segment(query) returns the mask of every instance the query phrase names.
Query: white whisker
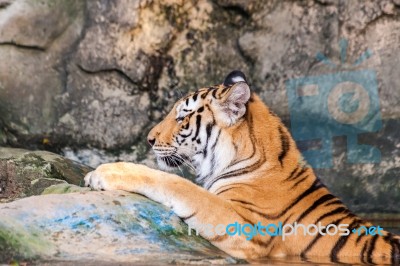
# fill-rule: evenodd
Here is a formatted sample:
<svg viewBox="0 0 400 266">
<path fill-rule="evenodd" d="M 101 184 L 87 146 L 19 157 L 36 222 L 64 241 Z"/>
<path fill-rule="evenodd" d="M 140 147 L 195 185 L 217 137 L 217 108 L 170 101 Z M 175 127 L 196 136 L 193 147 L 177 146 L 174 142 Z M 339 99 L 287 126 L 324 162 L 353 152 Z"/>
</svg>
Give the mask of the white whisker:
<svg viewBox="0 0 400 266">
<path fill-rule="evenodd" d="M 192 164 L 185 159 L 180 155 L 175 152 L 172 156 L 173 156 L 182 163 L 188 167 L 195 172 L 196 172 L 196 170 Z"/>
</svg>

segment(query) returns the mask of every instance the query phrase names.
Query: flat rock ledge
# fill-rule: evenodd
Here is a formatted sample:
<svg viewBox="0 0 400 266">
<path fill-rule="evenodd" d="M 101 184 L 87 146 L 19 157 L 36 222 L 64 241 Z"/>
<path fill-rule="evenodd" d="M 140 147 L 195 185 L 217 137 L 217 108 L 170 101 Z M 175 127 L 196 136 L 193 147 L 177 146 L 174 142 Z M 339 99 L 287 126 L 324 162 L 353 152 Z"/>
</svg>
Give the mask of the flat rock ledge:
<svg viewBox="0 0 400 266">
<path fill-rule="evenodd" d="M 102 265 L 131 263 L 150 264 L 226 264 L 244 263 L 227 255 L 193 232 L 189 235 L 188 226 L 169 209 L 142 196 L 120 191 L 106 191 L 98 192 L 68 184 L 59 184 L 48 187 L 41 196 L 33 196 L 6 203 L 0 204 L 0 263 L 9 263 L 13 261 L 26 262 L 47 262 L 65 264 L 77 264 Z"/>
</svg>

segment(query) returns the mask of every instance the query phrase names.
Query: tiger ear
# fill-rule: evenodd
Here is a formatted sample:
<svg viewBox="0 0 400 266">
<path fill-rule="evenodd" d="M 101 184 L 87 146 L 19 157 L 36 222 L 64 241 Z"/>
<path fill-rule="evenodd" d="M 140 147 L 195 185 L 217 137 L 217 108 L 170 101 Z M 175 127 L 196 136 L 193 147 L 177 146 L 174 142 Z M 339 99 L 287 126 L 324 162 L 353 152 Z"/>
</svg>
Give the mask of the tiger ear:
<svg viewBox="0 0 400 266">
<path fill-rule="evenodd" d="M 249 86 L 246 82 L 238 82 L 233 85 L 229 88 L 228 92 L 219 99 L 218 104 L 220 117 L 224 123 L 230 126 L 234 124 L 245 114 L 246 110 L 246 104 L 250 98 L 251 94 Z"/>
</svg>

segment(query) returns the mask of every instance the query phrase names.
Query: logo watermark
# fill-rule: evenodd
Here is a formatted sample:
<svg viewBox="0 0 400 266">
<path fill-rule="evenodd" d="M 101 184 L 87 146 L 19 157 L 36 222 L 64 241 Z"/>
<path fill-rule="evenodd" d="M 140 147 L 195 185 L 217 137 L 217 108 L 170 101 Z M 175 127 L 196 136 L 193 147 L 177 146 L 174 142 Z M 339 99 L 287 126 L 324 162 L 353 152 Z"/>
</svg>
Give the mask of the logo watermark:
<svg viewBox="0 0 400 266">
<path fill-rule="evenodd" d="M 360 133 L 371 132 L 377 132 L 382 126 L 377 83 L 376 71 L 372 69 L 360 69 L 349 71 L 341 71 L 340 68 L 322 54 L 318 52 L 317 59 L 325 64 L 334 68 L 336 72 L 329 74 L 296 78 L 287 81 L 286 85 L 291 123 L 291 133 L 300 146 L 306 146 L 303 154 L 308 163 L 315 168 L 328 168 L 333 166 L 332 149 L 332 138 L 336 136 L 347 136 L 347 163 L 378 163 L 382 160 L 380 150 L 370 145 L 358 144 L 357 138 Z M 361 63 L 373 55 L 368 49 L 350 66 L 357 69 Z M 341 52 L 341 66 L 346 62 L 347 40 L 341 40 L 340 44 Z"/>
<path fill-rule="evenodd" d="M 245 236 L 248 241 L 258 235 L 263 236 L 281 236 L 283 241 L 289 236 L 302 234 L 303 236 L 309 235 L 313 236 L 318 235 L 334 235 L 347 236 L 351 234 L 364 235 L 383 235 L 383 228 L 379 226 L 369 226 L 371 227 L 362 226 L 355 228 L 348 228 L 350 224 L 329 224 L 325 226 L 320 223 L 304 225 L 296 222 L 292 224 L 282 224 L 282 222 L 278 222 L 277 224 L 271 223 L 264 225 L 260 222 L 253 224 L 246 223 L 242 224 L 235 222 L 227 225 L 219 224 L 215 226 L 211 224 L 198 225 L 195 229 L 190 226 L 188 228 L 188 235 L 192 235 L 192 231 L 195 231 L 195 235 L 199 235 L 200 231 L 205 235 L 209 237 L 221 236 L 226 235 L 230 236 L 241 235 Z"/>
</svg>

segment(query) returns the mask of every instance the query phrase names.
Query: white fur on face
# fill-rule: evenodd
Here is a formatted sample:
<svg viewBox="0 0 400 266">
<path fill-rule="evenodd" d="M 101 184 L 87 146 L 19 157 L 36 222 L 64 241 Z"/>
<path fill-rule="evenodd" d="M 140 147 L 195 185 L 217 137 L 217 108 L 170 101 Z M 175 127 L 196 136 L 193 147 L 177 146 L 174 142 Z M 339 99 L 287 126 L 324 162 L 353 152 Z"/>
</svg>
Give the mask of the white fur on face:
<svg viewBox="0 0 400 266">
<path fill-rule="evenodd" d="M 192 98 L 189 98 L 188 103 L 189 104 L 186 104 L 186 100 L 182 101 L 176 108 L 176 119 L 181 118 L 183 118 L 188 114 L 192 112 L 197 110 L 200 106 L 200 102 L 197 98 L 195 102 Z"/>
</svg>

